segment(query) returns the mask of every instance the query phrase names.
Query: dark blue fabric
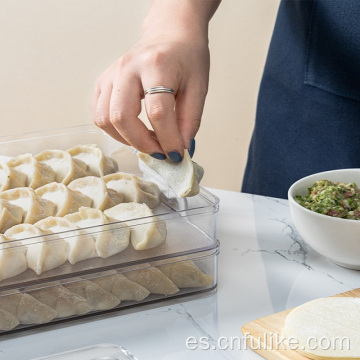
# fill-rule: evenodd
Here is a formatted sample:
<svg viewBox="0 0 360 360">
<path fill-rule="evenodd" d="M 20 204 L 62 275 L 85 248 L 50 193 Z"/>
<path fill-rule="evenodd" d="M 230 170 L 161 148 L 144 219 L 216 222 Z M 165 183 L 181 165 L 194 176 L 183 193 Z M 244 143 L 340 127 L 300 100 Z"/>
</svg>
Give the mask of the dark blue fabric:
<svg viewBox="0 0 360 360">
<path fill-rule="evenodd" d="M 259 93 L 255 126 L 249 150 L 248 160 L 243 181 L 242 191 L 255 194 L 286 198 L 289 186 L 300 178 L 316 172 L 334 169 L 360 167 L 360 100 L 360 61 L 360 0 L 283 0 L 280 5 L 264 71 Z"/>
</svg>

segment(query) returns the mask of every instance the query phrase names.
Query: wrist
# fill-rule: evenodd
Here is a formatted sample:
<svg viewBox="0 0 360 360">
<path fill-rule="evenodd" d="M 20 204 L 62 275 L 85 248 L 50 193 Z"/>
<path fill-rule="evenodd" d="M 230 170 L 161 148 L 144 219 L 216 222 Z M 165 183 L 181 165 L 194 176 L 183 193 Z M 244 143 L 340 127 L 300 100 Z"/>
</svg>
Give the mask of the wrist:
<svg viewBox="0 0 360 360">
<path fill-rule="evenodd" d="M 151 7 L 148 12 L 142 26 L 142 35 L 146 38 L 158 38 L 160 37 L 173 39 L 184 40 L 192 39 L 193 42 L 203 43 L 208 41 L 208 25 L 211 18 L 220 2 L 220 0 L 153 0 Z"/>
</svg>

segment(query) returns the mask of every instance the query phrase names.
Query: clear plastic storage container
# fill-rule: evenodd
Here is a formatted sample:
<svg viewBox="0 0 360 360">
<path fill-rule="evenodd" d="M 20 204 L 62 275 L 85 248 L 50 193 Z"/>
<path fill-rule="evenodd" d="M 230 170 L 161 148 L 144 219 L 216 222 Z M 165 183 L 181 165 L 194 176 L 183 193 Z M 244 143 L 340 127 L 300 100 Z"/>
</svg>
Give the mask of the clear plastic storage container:
<svg viewBox="0 0 360 360">
<path fill-rule="evenodd" d="M 116 161 L 119 172 L 134 174 L 140 178 L 156 183 L 161 191 L 161 203 L 152 209 L 153 215 L 136 217 L 125 221 L 110 221 L 106 224 L 94 226 L 81 226 L 81 229 L 63 231 L 56 233 L 20 238 L 0 243 L 0 328 L 2 333 L 79 317 L 136 306 L 147 303 L 215 289 L 217 284 L 217 256 L 219 249 L 216 233 L 216 217 L 219 205 L 218 198 L 202 188 L 197 196 L 186 198 L 177 198 L 157 174 L 138 161 L 135 150 L 121 144 L 93 126 L 81 126 L 42 133 L 34 133 L 0 139 L 0 163 L 26 153 L 35 154 L 51 149 L 66 150 L 80 144 L 96 144 L 106 156 Z M 8 276 L 8 270 L 12 271 L 12 265 L 18 266 L 24 257 L 41 252 L 42 256 L 57 257 L 63 251 L 65 243 L 69 246 L 76 242 L 86 245 L 87 241 L 96 241 L 100 238 L 110 242 L 114 239 L 122 238 L 127 232 L 145 231 L 152 226 L 166 228 L 166 240 L 160 245 L 144 250 L 137 250 L 130 244 L 122 251 L 110 256 L 95 256 L 73 263 L 64 260 L 60 265 L 44 271 L 38 271 L 28 267 L 16 276 Z"/>
</svg>

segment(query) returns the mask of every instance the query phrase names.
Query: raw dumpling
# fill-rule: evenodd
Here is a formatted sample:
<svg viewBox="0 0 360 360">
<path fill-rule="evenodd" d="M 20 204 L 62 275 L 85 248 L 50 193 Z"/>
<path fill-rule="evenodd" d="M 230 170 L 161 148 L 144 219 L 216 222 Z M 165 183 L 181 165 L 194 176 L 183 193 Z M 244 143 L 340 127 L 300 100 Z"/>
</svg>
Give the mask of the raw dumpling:
<svg viewBox="0 0 360 360">
<path fill-rule="evenodd" d="M 0 164 L 0 192 L 10 189 L 18 187 L 25 187 L 27 179 L 25 174 L 12 168 L 5 164 Z"/>
<path fill-rule="evenodd" d="M 151 293 L 156 294 L 169 295 L 177 293 L 179 291 L 178 287 L 159 270 L 155 267 L 151 267 L 147 268 L 123 273 L 128 279 L 141 285 L 147 289 Z"/>
<path fill-rule="evenodd" d="M 118 193 L 123 195 L 124 199 L 123 202 L 135 202 L 140 204 L 144 203 L 152 209 L 159 205 L 161 201 L 160 197 L 161 193 L 158 187 L 155 183 L 141 179 L 132 174 L 117 172 L 119 173 L 110 174 L 103 177 L 104 182 L 105 182 L 108 189 L 114 190 Z"/>
<path fill-rule="evenodd" d="M 213 282 L 213 276 L 205 273 L 191 260 L 185 261 L 179 261 L 174 263 L 162 265 L 157 267 L 179 288 L 184 288 L 191 287 L 189 288 L 198 287 L 203 287 L 211 285 Z"/>
<path fill-rule="evenodd" d="M 45 164 L 40 163 L 30 154 L 25 154 L 17 157 L 8 161 L 7 165 L 12 168 L 26 175 L 26 186 L 35 189 L 41 186 L 54 181 L 56 176 L 54 172 L 50 167 Z"/>
<path fill-rule="evenodd" d="M 8 202 L 7 201 L 0 198 L 0 233 L 3 233 L 8 229 L 13 226 L 21 223 L 22 222 L 23 212 L 24 212 L 22 208 Z"/>
<path fill-rule="evenodd" d="M 25 239 L 21 242 L 27 247 L 26 255 L 27 267 L 35 271 L 38 276 L 43 272 L 53 269 L 63 264 L 67 259 L 67 244 L 61 239 L 56 239 L 49 241 L 45 233 L 32 224 L 20 224 L 15 226 L 14 226 L 5 232 L 5 236 L 11 239 L 18 239 L 20 240 Z"/>
<path fill-rule="evenodd" d="M 94 238 L 90 235 L 88 235 L 80 230 L 77 225 L 64 218 L 58 217 L 48 217 L 34 224 L 35 226 L 46 233 L 57 233 L 58 237 L 63 239 L 67 244 L 68 248 L 67 249 L 68 253 L 67 258 L 70 263 L 74 264 L 80 261 L 95 257 L 96 255 L 96 251 Z"/>
<path fill-rule="evenodd" d="M 72 148 L 68 150 L 68 151 L 73 158 L 78 159 L 84 162 L 87 166 L 86 175 L 102 177 L 103 176 L 114 172 L 117 170 L 117 166 L 116 162 L 112 159 L 104 156 L 104 155 L 100 148 L 93 144 L 88 145 L 79 145 Z"/>
<path fill-rule="evenodd" d="M 141 301 L 145 299 L 150 293 L 146 288 L 126 278 L 123 274 L 115 274 L 92 279 L 93 282 L 101 286 L 105 290 L 110 292 L 116 296 L 120 301 L 130 301 L 132 300 L 137 301 Z"/>
<path fill-rule="evenodd" d="M 82 315 L 90 312 L 92 308 L 86 299 L 70 291 L 63 286 L 57 285 L 46 288 L 29 292 L 30 295 L 42 303 L 48 306 L 56 311 L 56 318 L 62 318 L 71 316 L 76 315 Z"/>
<path fill-rule="evenodd" d="M 26 251 L 26 247 L 21 245 L 23 244 L 18 241 L 11 241 L 3 235 L 0 235 L 0 281 L 9 278 L 16 276 L 22 273 L 27 270 Z"/>
<path fill-rule="evenodd" d="M 104 211 L 104 214 L 112 221 L 131 221 L 131 243 L 136 250 L 143 250 L 152 248 L 161 245 L 165 241 L 167 234 L 165 221 L 160 221 L 154 222 L 153 217 L 154 215 L 151 210 L 146 204 L 130 203 L 122 203 Z M 142 220 L 132 220 L 145 217 L 147 217 L 146 221 Z"/>
<path fill-rule="evenodd" d="M 15 316 L 8 312 L 2 309 L 0 309 L 0 330 L 4 331 L 8 331 L 11 330 L 20 324 L 18 320 Z"/>
<path fill-rule="evenodd" d="M 102 210 L 115 206 L 123 201 L 123 195 L 117 193 L 113 190 L 108 190 L 104 181 L 100 178 L 93 176 L 88 176 L 83 178 L 77 179 L 71 182 L 68 186 L 71 190 L 82 193 L 92 199 L 92 203 L 91 207 Z"/>
<path fill-rule="evenodd" d="M 7 295 L 2 295 L 0 298 L 0 308 L 8 312 L 17 318 L 20 324 L 39 324 L 48 323 L 56 317 L 56 311 L 48 306 L 38 301 L 31 296 L 27 294 L 18 292 Z"/>
<path fill-rule="evenodd" d="M 120 304 L 120 300 L 116 296 L 105 290 L 100 286 L 93 282 L 87 280 L 79 279 L 80 281 L 69 283 L 64 285 L 67 289 L 73 293 L 78 295 L 86 299 L 90 306 L 95 310 L 106 310 L 111 309 L 115 307 Z"/>
<path fill-rule="evenodd" d="M 72 180 L 86 176 L 86 172 L 87 166 L 84 162 L 78 159 L 73 158 L 68 152 L 60 150 L 47 150 L 42 152 L 35 156 L 36 160 L 40 162 L 49 166 L 55 172 L 56 176 L 55 181 L 66 185 L 70 183 Z"/>
<path fill-rule="evenodd" d="M 188 152 L 185 148 L 183 160 L 179 163 L 175 163 L 168 159 L 164 160 L 158 160 L 145 153 L 137 153 L 138 157 L 148 166 L 160 175 L 165 180 L 168 185 L 175 193 L 178 197 L 190 197 L 198 194 L 200 190 L 199 185 L 204 173 L 203 168 L 191 160 Z"/>
<path fill-rule="evenodd" d="M 360 299 L 351 297 L 330 297 L 313 300 L 295 308 L 286 317 L 283 331 L 283 335 L 288 339 L 297 339 L 297 345 L 296 350 L 306 357 L 313 359 L 360 359 Z M 313 346 L 316 341 L 309 343 L 309 339 L 317 339 L 320 345 L 323 338 L 327 340 L 323 346 Z M 335 340 L 345 339 L 345 342 Z"/>
<path fill-rule="evenodd" d="M 102 231 L 98 231 L 93 235 L 95 242 L 96 252 L 98 256 L 105 258 L 121 252 L 127 248 L 129 244 L 130 234 L 130 230 L 125 223 L 121 228 L 112 230 L 106 229 Z M 104 214 L 100 210 L 82 207 L 77 213 L 70 214 L 65 216 L 66 219 L 75 224 L 80 228 L 84 228 L 108 224 L 108 220 Z"/>
<path fill-rule="evenodd" d="M 35 193 L 42 198 L 53 202 L 56 206 L 55 216 L 61 217 L 66 215 L 77 211 L 82 206 L 88 207 L 91 206 L 92 199 L 85 195 L 79 192 L 73 191 L 63 184 L 54 182 L 36 189 Z"/>
<path fill-rule="evenodd" d="M 16 188 L 0 193 L 0 199 L 4 199 L 10 203 L 22 208 L 23 210 L 23 215 L 22 222 L 32 224 L 46 217 L 54 215 L 55 210 L 56 206 L 53 202 L 43 199 L 36 195 L 35 191 L 30 188 Z"/>
</svg>

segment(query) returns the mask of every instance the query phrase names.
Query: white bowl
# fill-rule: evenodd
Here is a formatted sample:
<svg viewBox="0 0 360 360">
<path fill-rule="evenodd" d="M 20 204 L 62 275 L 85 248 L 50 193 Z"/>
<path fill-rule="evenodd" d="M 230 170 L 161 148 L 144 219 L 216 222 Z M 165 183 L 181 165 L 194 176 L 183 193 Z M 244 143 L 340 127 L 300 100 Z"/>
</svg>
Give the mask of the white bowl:
<svg viewBox="0 0 360 360">
<path fill-rule="evenodd" d="M 341 266 L 352 269 L 360 270 L 360 220 L 352 220 L 333 217 L 317 213 L 307 209 L 296 202 L 295 196 L 299 195 L 303 196 L 308 194 L 308 188 L 312 186 L 318 180 L 329 180 L 335 182 L 356 183 L 360 188 L 360 169 L 342 169 L 317 173 L 303 178 L 294 183 L 289 189 L 288 194 L 289 204 L 292 218 L 295 226 L 305 242 L 315 250 L 335 263 Z"/>
</svg>

